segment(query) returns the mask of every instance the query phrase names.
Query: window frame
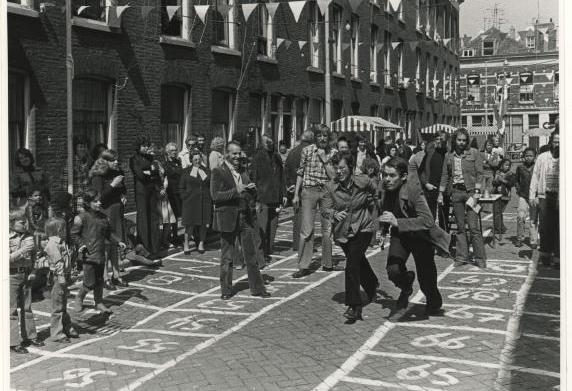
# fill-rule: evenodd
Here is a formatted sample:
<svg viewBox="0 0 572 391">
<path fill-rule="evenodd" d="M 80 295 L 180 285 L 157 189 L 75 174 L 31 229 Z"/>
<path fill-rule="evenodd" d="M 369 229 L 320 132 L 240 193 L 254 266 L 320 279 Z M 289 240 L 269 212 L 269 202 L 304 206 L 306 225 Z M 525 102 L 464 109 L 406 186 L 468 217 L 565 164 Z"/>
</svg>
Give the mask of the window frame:
<svg viewBox="0 0 572 391">
<path fill-rule="evenodd" d="M 315 2 L 310 4 L 311 9 L 309 15 L 309 28 L 308 30 L 309 38 L 310 64 L 312 68 L 321 69 L 321 50 L 320 23 L 321 13 L 319 12 L 319 8 Z"/>
<path fill-rule="evenodd" d="M 352 13 L 350 21 L 350 73 L 353 78 L 359 79 L 359 41 L 360 19 L 357 14 Z"/>
<path fill-rule="evenodd" d="M 378 56 L 377 49 L 379 37 L 379 27 L 375 24 L 372 23 L 370 30 L 370 81 L 374 83 L 378 83 L 379 79 L 378 64 Z"/>
</svg>

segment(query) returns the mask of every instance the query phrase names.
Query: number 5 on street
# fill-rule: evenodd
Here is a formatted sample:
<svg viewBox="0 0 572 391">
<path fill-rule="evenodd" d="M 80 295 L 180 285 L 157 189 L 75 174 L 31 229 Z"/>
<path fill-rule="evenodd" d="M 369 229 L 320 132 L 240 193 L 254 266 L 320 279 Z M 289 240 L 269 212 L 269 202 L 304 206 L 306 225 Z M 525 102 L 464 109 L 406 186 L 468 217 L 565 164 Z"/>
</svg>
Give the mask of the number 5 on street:
<svg viewBox="0 0 572 391">
<path fill-rule="evenodd" d="M 449 373 L 454 373 L 466 375 L 473 375 L 472 372 L 458 370 L 451 368 L 440 368 L 433 371 L 428 371 L 435 364 L 431 363 L 421 365 L 405 368 L 398 371 L 396 375 L 401 380 L 406 380 L 410 381 L 421 380 L 429 378 L 430 383 L 441 386 L 450 386 L 458 384 L 460 381 Z"/>
</svg>

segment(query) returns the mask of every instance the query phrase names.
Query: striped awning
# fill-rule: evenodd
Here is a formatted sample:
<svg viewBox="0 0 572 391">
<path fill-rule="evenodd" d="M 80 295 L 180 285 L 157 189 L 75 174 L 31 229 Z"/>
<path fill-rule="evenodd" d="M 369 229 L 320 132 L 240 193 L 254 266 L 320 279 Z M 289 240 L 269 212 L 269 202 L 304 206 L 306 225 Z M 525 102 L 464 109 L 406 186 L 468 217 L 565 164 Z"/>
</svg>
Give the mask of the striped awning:
<svg viewBox="0 0 572 391">
<path fill-rule="evenodd" d="M 334 132 L 372 132 L 378 130 L 400 130 L 403 128 L 380 117 L 358 116 L 347 116 L 331 123 L 331 130 Z"/>
<path fill-rule="evenodd" d="M 418 130 L 423 134 L 436 134 L 442 131 L 444 131 L 451 134 L 451 133 L 455 132 L 457 128 L 447 124 L 434 124 L 422 128 Z"/>
<path fill-rule="evenodd" d="M 490 135 L 495 134 L 499 131 L 497 126 L 473 126 L 467 128 L 469 135 Z"/>
</svg>

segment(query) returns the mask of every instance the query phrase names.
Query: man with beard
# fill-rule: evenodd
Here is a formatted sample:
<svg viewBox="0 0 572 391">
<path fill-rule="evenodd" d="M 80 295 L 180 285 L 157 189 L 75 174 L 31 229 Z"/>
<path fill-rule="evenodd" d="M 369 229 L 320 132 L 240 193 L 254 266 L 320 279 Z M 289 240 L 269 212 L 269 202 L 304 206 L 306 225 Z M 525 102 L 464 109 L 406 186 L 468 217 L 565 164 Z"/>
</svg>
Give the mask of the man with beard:
<svg viewBox="0 0 572 391">
<path fill-rule="evenodd" d="M 254 157 L 252 167 L 252 180 L 256 184 L 257 196 L 256 209 L 263 251 L 266 264 L 270 263 L 278 222 L 279 211 L 286 200 L 285 194 L 282 161 L 279 155 L 275 151 L 273 138 L 263 134 L 261 145 Z"/>
<path fill-rule="evenodd" d="M 475 202 L 480 199 L 483 173 L 483 161 L 482 156 L 476 149 L 469 146 L 469 138 L 468 131 L 464 128 L 459 128 L 455 133 L 453 140 L 453 149 L 445 155 L 437 202 L 443 205 L 445 191 L 450 197 L 454 212 L 457 227 L 456 242 L 456 251 L 454 264 L 455 268 L 470 261 L 465 225 L 468 224 L 474 254 L 473 258 L 476 265 L 481 268 L 486 268 L 486 257 L 483 238 L 477 213 L 467 203 L 468 201 Z"/>
<path fill-rule="evenodd" d="M 301 135 L 299 144 L 290 151 L 286 160 L 284 172 L 288 195 L 289 199 L 293 199 L 297 178 L 297 171 L 299 167 L 301 156 L 303 149 L 311 144 L 314 139 L 314 133 L 310 130 L 306 130 Z M 293 225 L 293 241 L 292 248 L 294 251 L 298 250 L 300 234 L 300 224 L 299 207 L 294 208 Z"/>
<path fill-rule="evenodd" d="M 531 206 L 538 206 L 539 212 L 539 227 L 540 241 L 539 260 L 546 266 L 553 266 L 558 269 L 560 264 L 559 257 L 559 149 L 559 131 L 554 131 L 551 135 L 549 141 L 549 151 L 540 154 L 535 162 L 530 184 L 530 191 L 529 198 Z"/>
<path fill-rule="evenodd" d="M 415 272 L 407 270 L 406 265 L 407 260 L 412 253 L 414 259 L 420 288 L 426 298 L 426 315 L 437 315 L 441 314 L 442 298 L 437 286 L 437 272 L 434 260 L 434 245 L 447 253 L 451 237 L 440 228 L 436 227 L 425 198 L 418 182 L 408 180 L 408 163 L 400 157 L 393 157 L 383 166 L 383 184 L 385 191 L 381 204 L 383 212 L 378 221 L 391 226 L 391 236 L 386 267 L 389 279 L 402 290 L 396 304 L 396 313 L 400 314 L 408 307 L 408 300 L 413 291 L 413 282 L 415 278 Z"/>
<path fill-rule="evenodd" d="M 322 238 L 322 267 L 324 271 L 343 270 L 333 267 L 332 256 L 331 221 L 324 214 L 326 191 L 325 185 L 334 175 L 331 159 L 336 151 L 330 148 L 331 130 L 325 125 L 317 125 L 314 132 L 315 136 L 315 143 L 308 146 L 303 149 L 301 156 L 293 202 L 295 209 L 301 204 L 301 219 L 300 240 L 298 255 L 298 270 L 293 274 L 293 278 L 300 278 L 310 273 L 309 269 L 313 254 L 315 217 L 318 209 L 320 209 Z"/>
</svg>

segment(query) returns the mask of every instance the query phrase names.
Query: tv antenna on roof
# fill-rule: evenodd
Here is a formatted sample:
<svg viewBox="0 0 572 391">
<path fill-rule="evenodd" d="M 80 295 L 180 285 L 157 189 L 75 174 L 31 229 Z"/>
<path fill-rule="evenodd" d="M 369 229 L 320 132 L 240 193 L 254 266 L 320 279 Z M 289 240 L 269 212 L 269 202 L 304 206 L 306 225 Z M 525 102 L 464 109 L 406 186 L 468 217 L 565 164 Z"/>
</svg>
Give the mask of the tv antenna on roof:
<svg viewBox="0 0 572 391">
<path fill-rule="evenodd" d="M 493 7 L 485 10 L 489 16 L 485 16 L 483 20 L 484 25 L 484 29 L 487 30 L 493 27 L 500 30 L 505 21 L 504 16 L 504 10 L 501 3 L 495 3 Z"/>
</svg>

